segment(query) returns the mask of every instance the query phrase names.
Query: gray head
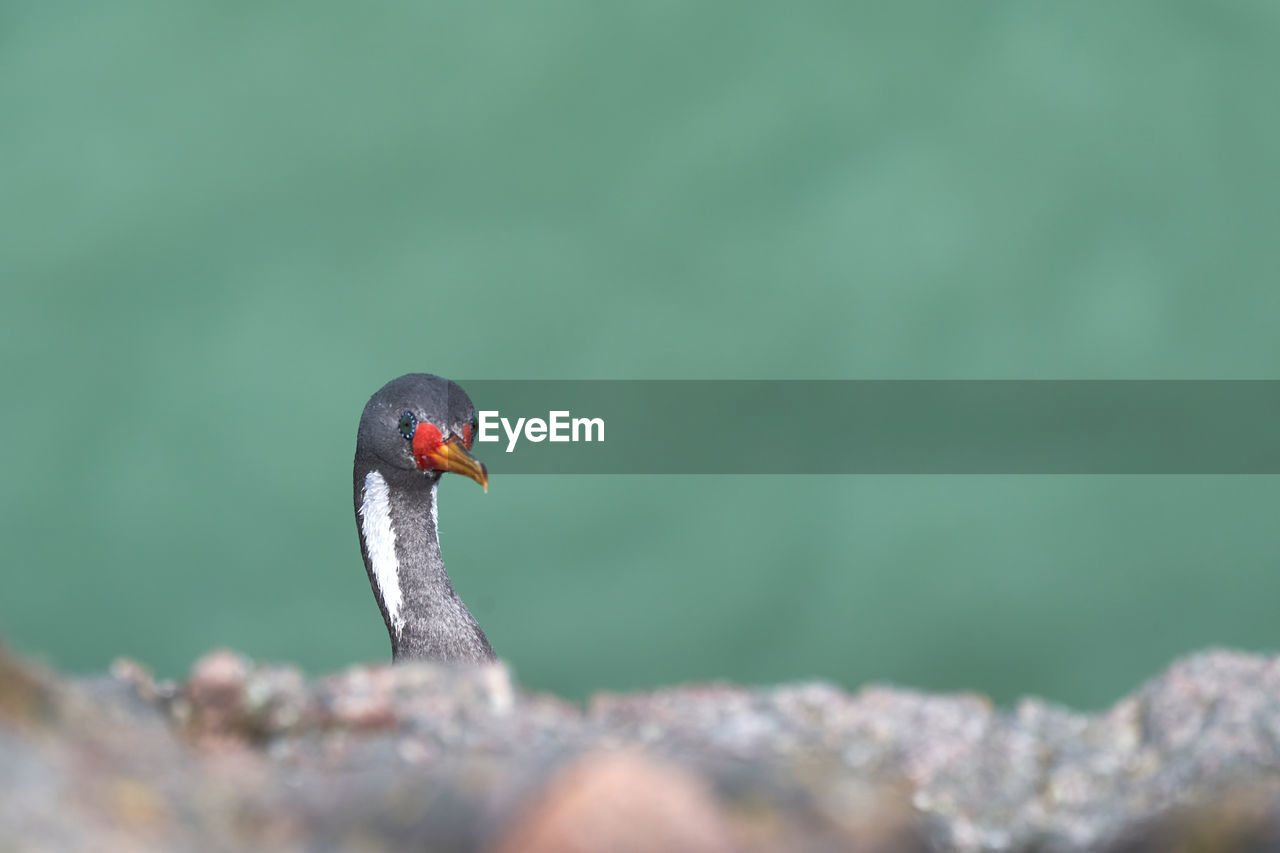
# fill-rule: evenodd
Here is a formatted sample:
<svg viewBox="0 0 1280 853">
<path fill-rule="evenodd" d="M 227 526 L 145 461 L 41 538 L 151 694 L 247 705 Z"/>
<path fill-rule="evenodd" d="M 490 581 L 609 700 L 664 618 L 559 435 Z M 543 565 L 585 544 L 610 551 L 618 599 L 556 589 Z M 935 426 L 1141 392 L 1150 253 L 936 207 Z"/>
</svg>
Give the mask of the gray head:
<svg viewBox="0 0 1280 853">
<path fill-rule="evenodd" d="M 386 384 L 370 398 L 362 414 L 357 437 L 357 458 L 378 466 L 424 473 L 430 483 L 436 481 L 442 473 L 448 471 L 464 474 L 487 488 L 487 469 L 468 453 L 478 429 L 475 408 L 465 391 L 455 383 L 434 374 L 405 374 Z"/>
<path fill-rule="evenodd" d="M 477 431 L 475 408 L 459 385 L 431 374 L 407 374 L 388 383 L 369 399 L 359 423 L 353 473 L 355 512 L 365 566 L 390 637 L 394 658 L 481 662 L 495 659 L 488 640 L 453 588 L 442 559 L 438 536 L 437 483 L 443 472 L 458 472 L 487 487 L 487 469 L 468 452 Z"/>
</svg>

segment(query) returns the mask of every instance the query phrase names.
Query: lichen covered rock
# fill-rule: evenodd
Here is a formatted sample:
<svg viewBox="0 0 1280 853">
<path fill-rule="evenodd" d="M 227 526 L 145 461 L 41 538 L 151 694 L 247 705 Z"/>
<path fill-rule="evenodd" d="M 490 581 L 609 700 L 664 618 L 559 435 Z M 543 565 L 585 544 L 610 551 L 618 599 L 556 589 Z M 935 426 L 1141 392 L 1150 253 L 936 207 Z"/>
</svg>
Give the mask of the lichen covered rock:
<svg viewBox="0 0 1280 853">
<path fill-rule="evenodd" d="M 870 687 L 852 695 L 821 682 L 766 688 L 702 685 L 592 698 L 586 708 L 519 689 L 502 663 L 464 669 L 420 664 L 357 667 L 309 682 L 294 667 L 257 664 L 226 650 L 202 657 L 183 685 L 157 683 L 138 665 L 121 661 L 108 676 L 68 681 L 0 651 L 0 838 L 17 850 L 447 849 L 485 851 L 705 851 L 1268 850 L 1280 840 L 1280 659 L 1222 651 L 1188 657 L 1106 712 L 1090 716 L 1031 699 L 1001 710 L 982 697 Z"/>
</svg>

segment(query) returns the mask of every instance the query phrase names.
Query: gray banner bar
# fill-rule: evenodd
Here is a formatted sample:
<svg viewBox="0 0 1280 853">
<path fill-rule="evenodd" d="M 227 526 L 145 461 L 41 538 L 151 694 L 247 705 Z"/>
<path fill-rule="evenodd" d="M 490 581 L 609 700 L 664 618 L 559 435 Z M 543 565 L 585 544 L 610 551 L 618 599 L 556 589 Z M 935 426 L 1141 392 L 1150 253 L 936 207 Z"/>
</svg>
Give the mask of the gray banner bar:
<svg viewBox="0 0 1280 853">
<path fill-rule="evenodd" d="M 505 474 L 1109 474 L 1280 474 L 1280 381 L 861 381 L 475 380 L 462 383 L 489 424 L 472 449 L 496 479 Z M 524 418 L 514 443 L 509 435 Z"/>
</svg>

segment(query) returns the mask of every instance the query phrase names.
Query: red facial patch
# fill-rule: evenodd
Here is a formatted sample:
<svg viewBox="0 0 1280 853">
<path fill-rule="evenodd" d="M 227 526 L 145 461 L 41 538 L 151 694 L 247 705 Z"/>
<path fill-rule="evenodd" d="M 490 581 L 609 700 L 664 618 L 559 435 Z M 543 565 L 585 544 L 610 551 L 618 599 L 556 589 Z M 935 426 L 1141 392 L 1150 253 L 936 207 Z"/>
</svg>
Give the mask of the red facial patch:
<svg viewBox="0 0 1280 853">
<path fill-rule="evenodd" d="M 443 443 L 442 435 L 437 427 L 430 423 L 420 422 L 415 429 L 412 444 L 412 450 L 417 466 L 422 470 L 427 470 L 431 468 L 432 464 L 428 457 L 440 449 Z"/>
<path fill-rule="evenodd" d="M 472 445 L 472 436 L 470 423 L 468 423 L 463 425 L 463 442 L 466 449 L 470 450 Z"/>
</svg>

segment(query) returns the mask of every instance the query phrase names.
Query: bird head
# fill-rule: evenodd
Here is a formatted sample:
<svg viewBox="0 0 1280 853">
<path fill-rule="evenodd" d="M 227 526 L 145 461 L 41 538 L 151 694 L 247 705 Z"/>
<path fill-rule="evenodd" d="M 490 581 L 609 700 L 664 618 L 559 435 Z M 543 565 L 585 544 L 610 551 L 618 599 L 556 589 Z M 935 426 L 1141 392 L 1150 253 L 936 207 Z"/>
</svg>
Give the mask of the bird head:
<svg viewBox="0 0 1280 853">
<path fill-rule="evenodd" d="M 460 473 L 474 480 L 487 490 L 487 468 L 469 453 L 478 428 L 475 408 L 464 390 L 455 383 L 432 374 L 407 374 L 389 382 L 371 397 L 365 408 L 360 422 L 357 441 L 357 454 L 367 454 L 394 468 L 420 471 L 434 480 L 444 472 Z"/>
</svg>

